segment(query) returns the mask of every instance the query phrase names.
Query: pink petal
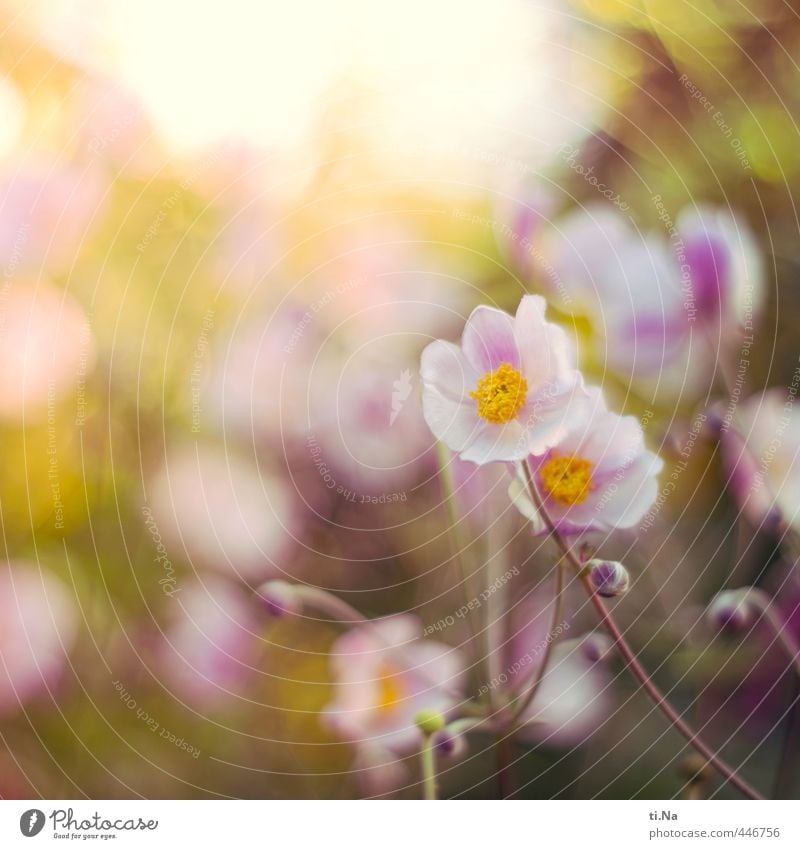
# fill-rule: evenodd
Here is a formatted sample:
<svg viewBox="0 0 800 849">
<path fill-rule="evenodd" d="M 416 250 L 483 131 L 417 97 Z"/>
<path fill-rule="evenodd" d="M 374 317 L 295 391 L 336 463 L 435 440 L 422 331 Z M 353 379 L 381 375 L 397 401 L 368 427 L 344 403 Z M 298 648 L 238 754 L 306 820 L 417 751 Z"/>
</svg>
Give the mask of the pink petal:
<svg viewBox="0 0 800 849">
<path fill-rule="evenodd" d="M 528 453 L 528 441 L 523 427 L 517 420 L 504 425 L 483 424 L 474 434 L 468 445 L 460 453 L 461 459 L 480 464 L 499 461 L 509 462 L 523 459 Z"/>
<path fill-rule="evenodd" d="M 433 386 L 442 394 L 453 400 L 466 398 L 476 387 L 483 372 L 478 373 L 469 362 L 459 347 L 446 341 L 438 340 L 428 345 L 422 352 L 421 363 L 421 377 L 425 385 Z"/>
<path fill-rule="evenodd" d="M 486 427 L 478 415 L 475 403 L 463 403 L 459 400 L 454 400 L 433 386 L 426 384 L 423 390 L 423 415 L 434 436 L 454 451 L 461 452 L 470 446 Z"/>
<path fill-rule="evenodd" d="M 545 320 L 546 302 L 541 296 L 527 295 L 522 298 L 514 322 L 514 332 L 516 343 L 520 353 L 522 368 L 530 389 L 545 383 L 551 376 L 560 375 L 574 367 L 575 356 L 573 348 L 564 329 Z"/>
<path fill-rule="evenodd" d="M 520 357 L 514 334 L 514 321 L 508 313 L 491 307 L 479 306 L 471 314 L 465 327 L 462 338 L 462 348 L 467 359 L 480 376 L 496 369 L 504 362 L 520 369 Z"/>
</svg>

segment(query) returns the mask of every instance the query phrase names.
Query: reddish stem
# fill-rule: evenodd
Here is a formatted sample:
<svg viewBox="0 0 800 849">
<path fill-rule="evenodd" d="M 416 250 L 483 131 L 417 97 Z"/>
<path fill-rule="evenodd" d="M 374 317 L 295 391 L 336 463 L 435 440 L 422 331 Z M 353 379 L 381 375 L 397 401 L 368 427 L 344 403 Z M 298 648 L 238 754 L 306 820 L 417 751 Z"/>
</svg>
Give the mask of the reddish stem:
<svg viewBox="0 0 800 849">
<path fill-rule="evenodd" d="M 668 701 L 641 665 L 619 629 L 601 597 L 596 593 L 582 564 L 556 528 L 537 489 L 529 466 L 526 461 L 523 466 L 529 491 L 536 507 L 552 536 L 567 559 L 575 569 L 603 623 L 630 670 L 657 707 L 697 751 L 728 781 L 749 798 L 756 799 L 764 798 L 715 753 L 681 717 Z"/>
</svg>

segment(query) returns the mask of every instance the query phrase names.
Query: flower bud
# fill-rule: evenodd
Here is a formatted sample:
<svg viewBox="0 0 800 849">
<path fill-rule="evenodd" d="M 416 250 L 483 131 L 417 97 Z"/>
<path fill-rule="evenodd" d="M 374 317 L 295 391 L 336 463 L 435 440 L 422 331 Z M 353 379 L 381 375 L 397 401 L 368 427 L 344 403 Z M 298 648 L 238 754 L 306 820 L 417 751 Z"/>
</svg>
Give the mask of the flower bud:
<svg viewBox="0 0 800 849">
<path fill-rule="evenodd" d="M 268 612 L 273 616 L 280 617 L 299 613 L 302 607 L 301 602 L 290 583 L 282 580 L 271 580 L 262 585 L 257 592 L 263 601 Z"/>
<path fill-rule="evenodd" d="M 713 598 L 707 609 L 707 618 L 715 629 L 733 634 L 739 633 L 751 627 L 755 620 L 768 602 L 764 600 L 764 594 L 756 588 L 744 588 L 732 590 L 726 590 L 719 593 Z"/>
<path fill-rule="evenodd" d="M 605 662 L 613 649 L 613 641 L 605 634 L 598 632 L 593 632 L 586 635 L 582 640 L 580 645 L 580 649 L 585 659 L 592 663 Z"/>
<path fill-rule="evenodd" d="M 430 709 L 424 709 L 417 714 L 415 718 L 415 722 L 425 735 L 430 736 L 443 729 L 446 724 L 445 717 L 437 711 Z"/>
<path fill-rule="evenodd" d="M 467 745 L 464 735 L 452 731 L 447 728 L 444 728 L 434 734 L 433 742 L 437 751 L 441 756 L 455 759 L 462 756 L 466 751 Z"/>
<path fill-rule="evenodd" d="M 625 567 L 620 562 L 597 559 L 587 562 L 591 584 L 599 595 L 606 598 L 610 598 L 623 595 L 629 589 L 629 576 Z"/>
</svg>

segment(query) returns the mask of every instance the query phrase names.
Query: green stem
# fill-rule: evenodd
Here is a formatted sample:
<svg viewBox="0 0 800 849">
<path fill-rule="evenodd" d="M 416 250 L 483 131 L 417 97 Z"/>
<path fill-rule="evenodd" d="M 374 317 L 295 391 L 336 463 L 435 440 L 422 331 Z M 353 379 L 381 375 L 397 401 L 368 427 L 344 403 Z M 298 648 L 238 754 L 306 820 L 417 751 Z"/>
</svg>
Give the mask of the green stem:
<svg viewBox="0 0 800 849">
<path fill-rule="evenodd" d="M 421 751 L 421 761 L 423 777 L 424 797 L 427 800 L 437 800 L 437 795 L 435 759 L 435 750 L 433 740 L 433 735 L 426 735 Z"/>
</svg>

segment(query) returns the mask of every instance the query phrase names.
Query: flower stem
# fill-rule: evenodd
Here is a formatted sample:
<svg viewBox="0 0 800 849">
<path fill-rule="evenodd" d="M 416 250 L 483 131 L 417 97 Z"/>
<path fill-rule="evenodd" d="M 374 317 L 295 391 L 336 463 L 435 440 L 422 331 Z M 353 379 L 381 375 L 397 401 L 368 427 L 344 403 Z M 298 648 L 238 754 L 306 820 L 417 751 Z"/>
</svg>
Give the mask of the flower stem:
<svg viewBox="0 0 800 849">
<path fill-rule="evenodd" d="M 424 797 L 427 800 L 437 800 L 437 795 L 435 759 L 435 752 L 433 740 L 433 735 L 426 735 L 421 750 L 421 761 L 423 777 Z"/>
<path fill-rule="evenodd" d="M 523 468 L 531 497 L 551 535 L 565 557 L 573 566 L 601 620 L 631 672 L 654 703 L 670 722 L 705 759 L 728 781 L 748 797 L 754 799 L 764 798 L 718 756 L 681 717 L 664 696 L 639 662 L 602 599 L 596 592 L 580 561 L 554 524 L 538 491 L 529 465 L 525 461 Z"/>
<path fill-rule="evenodd" d="M 500 799 L 508 799 L 513 795 L 514 787 L 512 768 L 512 752 L 511 748 L 512 740 L 512 732 L 506 731 L 499 731 L 497 737 L 495 746 L 498 790 Z"/>
</svg>

